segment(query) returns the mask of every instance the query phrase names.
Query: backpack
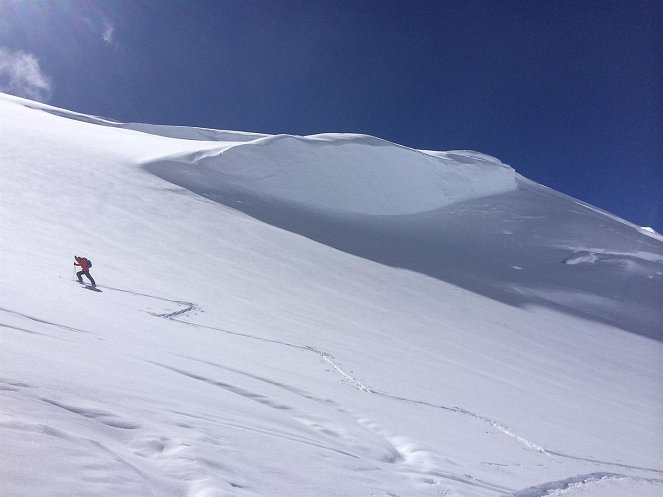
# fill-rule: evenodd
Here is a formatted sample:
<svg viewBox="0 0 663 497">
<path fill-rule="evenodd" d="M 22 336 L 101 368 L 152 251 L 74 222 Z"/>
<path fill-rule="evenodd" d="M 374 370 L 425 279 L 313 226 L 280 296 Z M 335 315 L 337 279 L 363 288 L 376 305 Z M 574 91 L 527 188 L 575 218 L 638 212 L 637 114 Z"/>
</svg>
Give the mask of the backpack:
<svg viewBox="0 0 663 497">
<path fill-rule="evenodd" d="M 87 259 L 87 269 L 88 269 L 92 267 L 92 263 L 90 259 Z"/>
</svg>

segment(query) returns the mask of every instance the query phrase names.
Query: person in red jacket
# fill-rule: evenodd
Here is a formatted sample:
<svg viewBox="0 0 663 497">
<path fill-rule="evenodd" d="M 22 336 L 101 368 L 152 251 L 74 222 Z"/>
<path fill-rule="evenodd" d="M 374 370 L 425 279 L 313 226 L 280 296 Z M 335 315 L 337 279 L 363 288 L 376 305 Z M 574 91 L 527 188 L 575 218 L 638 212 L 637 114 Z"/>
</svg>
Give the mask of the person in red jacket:
<svg viewBox="0 0 663 497">
<path fill-rule="evenodd" d="M 92 286 L 96 286 L 95 280 L 92 277 L 89 272 L 91 265 L 87 258 L 75 256 L 75 261 L 74 266 L 80 266 L 81 270 L 76 273 L 79 283 L 83 283 L 82 277 L 83 273 L 91 282 Z"/>
</svg>

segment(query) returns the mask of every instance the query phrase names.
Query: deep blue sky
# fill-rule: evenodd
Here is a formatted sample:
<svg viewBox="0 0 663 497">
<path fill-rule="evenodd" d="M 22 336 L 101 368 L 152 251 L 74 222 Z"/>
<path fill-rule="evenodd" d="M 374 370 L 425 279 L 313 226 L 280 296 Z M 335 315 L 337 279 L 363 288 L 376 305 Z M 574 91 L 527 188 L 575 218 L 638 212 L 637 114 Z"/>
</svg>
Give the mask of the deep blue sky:
<svg viewBox="0 0 663 497">
<path fill-rule="evenodd" d="M 183 125 L 271 133 L 312 134 L 322 132 L 368 133 L 411 147 L 441 150 L 472 149 L 494 155 L 529 178 L 617 214 L 634 223 L 663 229 L 663 1 L 614 1 L 501 1 L 237 0 L 0 0 L 0 88 L 11 93 L 28 93 L 57 106 L 125 121 Z M 18 67 L 30 66 L 8 83 L 8 67 Z"/>
</svg>

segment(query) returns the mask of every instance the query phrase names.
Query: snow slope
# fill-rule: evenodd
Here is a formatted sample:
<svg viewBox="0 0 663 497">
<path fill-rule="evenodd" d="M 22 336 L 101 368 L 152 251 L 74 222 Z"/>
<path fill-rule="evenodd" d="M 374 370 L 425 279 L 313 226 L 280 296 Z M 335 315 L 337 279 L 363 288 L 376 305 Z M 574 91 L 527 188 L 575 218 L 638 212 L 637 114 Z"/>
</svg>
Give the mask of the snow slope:
<svg viewBox="0 0 663 497">
<path fill-rule="evenodd" d="M 7 496 L 459 496 L 659 496 L 663 494 L 663 374 L 663 242 L 618 218 L 522 178 L 498 160 L 472 151 L 417 151 L 370 137 L 351 135 L 283 136 L 119 123 L 0 94 L 1 241 L 0 294 L 0 495 Z M 99 292 L 72 282 L 73 254 L 90 256 Z"/>
</svg>

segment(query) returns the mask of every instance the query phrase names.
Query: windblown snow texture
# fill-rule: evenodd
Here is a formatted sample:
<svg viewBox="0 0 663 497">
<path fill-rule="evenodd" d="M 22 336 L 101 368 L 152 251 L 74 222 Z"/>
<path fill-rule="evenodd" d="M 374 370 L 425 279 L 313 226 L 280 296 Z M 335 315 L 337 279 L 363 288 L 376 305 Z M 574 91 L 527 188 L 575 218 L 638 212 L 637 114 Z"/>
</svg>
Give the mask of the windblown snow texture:
<svg viewBox="0 0 663 497">
<path fill-rule="evenodd" d="M 304 137 L 125 123 L 68 111 L 0 94 L 0 298 L 0 494 L 14 497 L 33 496 L 368 496 L 657 497 L 663 494 L 661 360 L 663 356 L 663 239 L 610 214 L 529 181 L 495 158 L 473 151 L 419 151 L 364 135 L 328 134 Z M 81 291 L 72 271 L 73 254 L 90 256 L 100 292 Z"/>
</svg>

